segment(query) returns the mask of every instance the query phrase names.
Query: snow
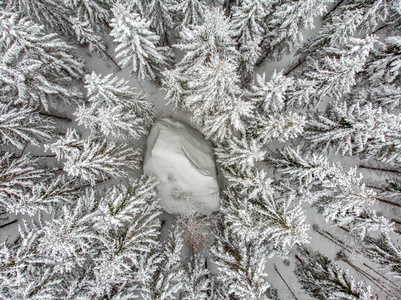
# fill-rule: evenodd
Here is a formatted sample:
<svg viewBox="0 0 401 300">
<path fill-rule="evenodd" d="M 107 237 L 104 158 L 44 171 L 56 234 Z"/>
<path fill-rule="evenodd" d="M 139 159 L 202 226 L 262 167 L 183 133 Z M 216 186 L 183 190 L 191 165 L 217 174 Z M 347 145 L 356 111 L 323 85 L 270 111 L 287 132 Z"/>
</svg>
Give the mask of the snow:
<svg viewBox="0 0 401 300">
<path fill-rule="evenodd" d="M 212 151 L 208 143 L 201 134 L 194 129 L 187 125 L 171 118 L 163 118 L 155 122 L 148 137 L 144 163 L 144 173 L 156 176 L 159 182 L 159 194 L 162 206 L 165 211 L 172 214 L 185 214 L 195 209 L 207 214 L 219 210 L 219 187 L 217 181 L 216 168 Z"/>
</svg>

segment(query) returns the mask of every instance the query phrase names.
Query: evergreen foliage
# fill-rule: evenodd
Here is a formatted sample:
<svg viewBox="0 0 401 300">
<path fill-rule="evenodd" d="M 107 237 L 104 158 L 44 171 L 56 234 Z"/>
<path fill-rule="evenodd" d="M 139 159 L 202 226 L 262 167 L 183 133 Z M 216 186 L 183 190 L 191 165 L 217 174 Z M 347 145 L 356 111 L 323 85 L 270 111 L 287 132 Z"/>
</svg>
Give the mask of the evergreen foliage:
<svg viewBox="0 0 401 300">
<path fill-rule="evenodd" d="M 313 252 L 301 248 L 295 272 L 304 290 L 312 297 L 316 299 L 332 299 L 333 297 L 337 299 L 362 299 L 366 300 L 371 299 L 378 299 L 378 296 L 372 293 L 370 286 L 366 286 L 361 282 L 356 282 L 355 278 L 346 270 L 341 269 L 337 264 L 333 262 L 327 257 L 317 252 Z"/>
<path fill-rule="evenodd" d="M 95 133 L 100 132 L 105 135 L 112 135 L 116 137 L 123 137 L 127 138 L 132 137 L 136 139 L 148 133 L 148 127 L 153 123 L 153 119 L 156 113 L 154 105 L 146 100 L 146 96 L 136 92 L 136 90 L 128 86 L 126 81 L 120 80 L 116 77 L 111 77 L 112 74 L 102 77 L 93 72 L 85 77 L 86 85 L 90 106 L 80 106 L 75 113 L 79 125 L 83 125 L 89 128 Z"/>
<path fill-rule="evenodd" d="M 91 137 L 85 140 L 81 139 L 76 131 L 69 129 L 65 137 L 61 138 L 53 144 L 45 145 L 45 148 L 50 150 L 56 154 L 58 160 L 62 159 L 66 159 L 63 169 L 71 176 L 79 176 L 82 180 L 89 181 L 93 186 L 97 180 L 105 180 L 110 177 L 121 178 L 126 177 L 131 170 L 139 168 L 141 160 L 141 156 L 140 151 L 132 148 L 125 145 L 94 137 Z"/>
<path fill-rule="evenodd" d="M 55 34 L 47 34 L 42 26 L 37 25 L 26 18 L 22 18 L 17 14 L 0 11 L 0 51 L 3 57 L 0 63 L 0 73 L 1 101 L 18 105 L 28 106 L 34 109 L 43 109 L 49 112 L 58 102 L 73 103 L 79 103 L 82 99 L 82 95 L 78 89 L 70 86 L 71 82 L 81 79 L 83 74 L 83 63 L 71 54 L 74 48 L 68 45 Z"/>
<path fill-rule="evenodd" d="M 370 259 L 376 262 L 385 269 L 396 278 L 401 278 L 401 248 L 396 246 L 389 236 L 388 234 L 382 234 L 377 238 L 368 237 L 366 241 L 366 245 L 364 248 L 365 252 Z"/>
<path fill-rule="evenodd" d="M 114 18 L 111 21 L 110 26 L 113 28 L 110 34 L 118 45 L 115 51 L 117 52 L 117 58 L 121 58 L 120 65 L 123 68 L 131 66 L 132 70 L 132 74 L 136 74 L 140 80 L 149 79 L 153 80 L 159 77 L 161 70 L 169 64 L 170 54 L 167 48 L 158 46 L 160 37 L 153 32 L 150 28 L 150 22 L 140 16 L 136 13 L 127 11 L 124 5 L 118 4 L 114 4 L 113 9 Z"/>
</svg>

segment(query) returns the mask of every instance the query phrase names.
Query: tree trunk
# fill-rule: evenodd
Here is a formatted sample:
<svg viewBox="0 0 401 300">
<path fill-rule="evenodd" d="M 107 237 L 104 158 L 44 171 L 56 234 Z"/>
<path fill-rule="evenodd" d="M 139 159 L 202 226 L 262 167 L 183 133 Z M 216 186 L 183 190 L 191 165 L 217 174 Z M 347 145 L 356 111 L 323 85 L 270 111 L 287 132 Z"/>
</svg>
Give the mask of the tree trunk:
<svg viewBox="0 0 401 300">
<path fill-rule="evenodd" d="M 296 297 L 294 293 L 289 286 L 280 273 L 277 268 L 275 264 L 274 267 L 274 268 L 276 272 L 277 272 L 279 276 L 285 284 L 295 299 L 298 300 L 298 298 Z"/>
<path fill-rule="evenodd" d="M 362 165 L 360 165 L 359 168 L 362 168 L 370 170 L 384 172 L 388 172 L 392 173 L 401 174 L 401 171 L 396 170 L 388 169 L 373 167 Z"/>
</svg>

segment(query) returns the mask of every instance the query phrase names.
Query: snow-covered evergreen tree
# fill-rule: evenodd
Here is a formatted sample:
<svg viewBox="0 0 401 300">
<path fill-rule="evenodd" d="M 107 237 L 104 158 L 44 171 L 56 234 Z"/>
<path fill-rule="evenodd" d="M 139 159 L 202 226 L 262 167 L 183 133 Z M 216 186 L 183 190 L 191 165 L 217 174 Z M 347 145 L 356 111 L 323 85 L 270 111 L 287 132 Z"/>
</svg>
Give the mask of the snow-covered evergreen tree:
<svg viewBox="0 0 401 300">
<path fill-rule="evenodd" d="M 260 0 L 253 1 L 249 0 L 245 0 L 241 2 L 241 6 L 235 7 L 233 8 L 232 17 L 232 24 L 238 44 L 238 48 L 240 53 L 240 68 L 243 73 L 242 75 L 243 79 L 250 75 L 253 70 L 255 64 L 261 53 L 260 44 L 264 32 L 263 23 L 269 9 L 269 5 L 266 1 Z"/>
<path fill-rule="evenodd" d="M 401 248 L 396 246 L 394 240 L 393 242 L 388 234 L 383 234 L 376 238 L 368 237 L 366 240 L 366 244 L 364 248 L 364 251 L 370 259 L 379 264 L 392 275 L 396 278 L 401 278 Z"/>
<path fill-rule="evenodd" d="M 316 82 L 317 86 L 317 91 L 320 97 L 324 95 L 328 95 L 338 99 L 343 95 L 349 92 L 352 86 L 356 84 L 355 77 L 356 73 L 362 71 L 369 55 L 376 41 L 375 37 L 369 36 L 363 39 L 349 38 L 346 49 L 340 50 L 329 48 L 322 58 L 317 60 L 312 58 L 308 62 L 308 70 L 306 74 L 307 78 Z"/>
<path fill-rule="evenodd" d="M 72 35 L 72 33 L 68 18 L 70 16 L 70 12 L 68 8 L 63 1 L 57 0 L 10 0 L 7 4 L 6 9 L 14 12 L 21 12 L 27 17 L 31 19 L 40 24 L 42 24 L 56 32 L 60 32 L 64 33 L 68 35 Z"/>
<path fill-rule="evenodd" d="M 90 24 L 89 20 L 81 21 L 78 17 L 72 18 L 71 16 L 70 21 L 71 23 L 77 39 L 79 43 L 83 45 L 86 44 L 88 45 L 90 53 L 96 52 L 105 60 L 107 56 L 106 52 L 106 47 L 102 39 L 101 35 L 96 34 Z"/>
<path fill-rule="evenodd" d="M 345 102 L 328 105 L 324 114 L 315 113 L 309 120 L 308 125 L 305 130 L 305 138 L 311 142 L 313 148 L 320 149 L 327 152 L 332 147 L 337 153 L 339 152 L 343 155 L 354 155 L 362 152 L 372 140 L 379 141 L 383 144 L 386 140 L 386 133 L 394 119 L 391 115 L 384 112 L 379 108 L 375 109 L 371 104 L 361 105 L 357 103 L 350 106 Z"/>
<path fill-rule="evenodd" d="M 34 223 L 31 225 L 23 219 L 23 226 L 19 226 L 19 231 L 20 239 L 16 242 L 9 243 L 5 241 L 0 249 L 0 281 L 2 288 L 1 293 L 3 297 L 10 299 L 18 299 L 47 298 L 51 297 L 55 298 L 62 297 L 61 291 L 60 281 L 57 276 L 47 264 L 49 260 L 38 257 L 37 250 L 38 240 L 40 236 L 40 225 Z"/>
<path fill-rule="evenodd" d="M 278 171 L 292 182 L 297 182 L 308 189 L 314 184 L 320 184 L 326 180 L 331 180 L 335 175 L 339 167 L 334 164 L 330 164 L 327 157 L 323 155 L 314 153 L 308 154 L 303 154 L 298 146 L 296 149 L 289 147 L 285 147 L 281 150 L 277 150 L 276 154 L 267 156 L 266 161 Z"/>
<path fill-rule="evenodd" d="M 301 207 L 293 193 L 283 193 L 279 196 L 268 195 L 267 197 L 261 197 L 252 199 L 243 197 L 232 191 L 228 190 L 222 206 L 227 226 L 236 234 L 238 234 L 241 238 L 251 242 L 258 239 L 272 244 L 274 248 L 284 255 L 286 255 L 291 247 L 296 243 L 301 244 L 309 242 L 309 238 L 306 232 L 309 230 L 309 225 L 305 224 L 306 217 L 305 212 Z"/>
<path fill-rule="evenodd" d="M 318 252 L 314 252 L 300 248 L 300 255 L 296 257 L 298 259 L 295 272 L 302 287 L 310 296 L 316 299 L 330 299 L 334 298 L 339 299 L 357 299 L 370 300 L 379 299 L 378 296 L 372 293 L 370 286 L 367 286 L 361 282 L 356 282 L 355 278 L 346 270 L 341 269 L 337 264 L 333 262 L 327 257 Z"/>
<path fill-rule="evenodd" d="M 188 28 L 184 27 L 181 32 L 182 43 L 175 46 L 180 50 L 185 51 L 185 54 L 179 65 L 179 66 L 184 68 L 191 67 L 198 65 L 204 65 L 209 62 L 214 58 L 219 61 L 227 60 L 230 62 L 235 62 L 238 56 L 238 52 L 235 48 L 235 32 L 231 27 L 229 20 L 224 16 L 222 11 L 218 9 L 212 9 L 205 11 L 204 22 L 200 25 L 193 25 Z"/>
<path fill-rule="evenodd" d="M 288 2 L 277 2 L 272 9 L 272 13 L 267 18 L 265 26 L 266 28 L 262 43 L 262 48 L 265 53 L 264 57 L 268 56 L 275 59 L 281 58 L 283 54 L 290 53 L 292 50 L 300 45 L 303 39 L 302 30 L 314 28 L 314 18 L 320 16 L 325 12 L 327 3 L 332 2 L 329 0 L 302 0 L 304 1 Z"/>
<path fill-rule="evenodd" d="M 267 198 L 273 195 L 275 191 L 272 178 L 268 177 L 267 173 L 263 170 L 259 170 L 252 168 L 246 168 L 244 172 L 240 172 L 236 169 L 229 169 L 226 171 L 223 170 L 224 177 L 228 180 L 228 188 L 234 190 L 236 194 L 249 200 L 259 198 Z"/>
<path fill-rule="evenodd" d="M 248 135 L 257 140 L 262 144 L 269 142 L 274 139 L 278 140 L 280 142 L 284 142 L 290 139 L 293 139 L 301 136 L 304 131 L 304 127 L 306 123 L 306 119 L 305 116 L 295 113 L 290 112 L 286 115 L 277 113 L 267 115 L 256 113 L 253 119 L 250 120 L 247 130 Z"/>
<path fill-rule="evenodd" d="M 83 63 L 75 58 L 72 54 L 74 47 L 68 45 L 55 34 L 47 34 L 42 26 L 37 25 L 26 18 L 22 18 L 18 15 L 2 11 L 0 15 L 0 51 L 5 59 L 0 60 L 0 86 L 2 90 L 2 95 L 11 102 L 49 111 L 57 102 L 78 103 L 82 100 L 82 95 L 78 88 L 71 87 L 71 82 L 82 79 L 83 71 Z"/>
<path fill-rule="evenodd" d="M 72 15 L 77 17 L 80 20 L 84 22 L 88 21 L 90 24 L 90 26 L 93 30 L 98 31 L 108 24 L 110 19 L 110 12 L 112 7 L 113 1 L 111 0 L 62 0 L 65 4 L 70 10 Z"/>
<path fill-rule="evenodd" d="M 173 14 L 173 3 L 169 0 L 151 0 L 147 7 L 146 14 L 145 18 L 150 21 L 150 27 L 161 39 L 160 44 L 165 45 L 170 45 L 170 40 L 171 32 L 174 27 Z"/>
<path fill-rule="evenodd" d="M 150 30 L 150 22 L 145 19 L 140 17 L 137 13 L 128 11 L 123 5 L 117 3 L 113 7 L 113 11 L 114 17 L 109 25 L 113 28 L 110 34 L 118 44 L 116 50 L 117 54 L 116 58 L 121 58 L 120 66 L 124 68 L 131 65 L 132 73 L 137 75 L 139 79 L 143 80 L 148 78 L 153 80 L 159 77 L 160 71 L 169 64 L 170 54 L 167 48 L 158 46 L 160 37 Z"/>
<path fill-rule="evenodd" d="M 48 259 L 50 264 L 54 265 L 54 271 L 61 274 L 72 272 L 76 268 L 80 268 L 84 267 L 86 260 L 91 256 L 95 255 L 98 249 L 95 245 L 98 241 L 98 238 L 85 219 L 85 209 L 81 206 L 84 205 L 83 201 L 78 201 L 74 208 L 64 206 L 61 215 L 50 221 L 45 221 L 40 231 L 40 236 L 38 239 L 37 252 L 39 256 Z"/>
<path fill-rule="evenodd" d="M 14 108 L 9 105 L 1 104 L 0 102 L 0 137 L 2 145 L 12 145 L 22 150 L 28 142 L 35 146 L 39 146 L 40 143 L 49 141 L 54 134 L 55 128 L 53 120 L 42 118 L 38 113 L 26 108 Z"/>
<path fill-rule="evenodd" d="M 95 132 L 99 131 L 106 135 L 110 134 L 117 137 L 130 137 L 139 138 L 148 132 L 147 128 L 152 124 L 156 111 L 153 104 L 146 100 L 146 95 L 142 95 L 136 92 L 136 90 L 128 86 L 126 81 L 120 80 L 116 77 L 111 77 L 112 73 L 102 78 L 93 71 L 92 74 L 85 77 L 86 87 L 88 91 L 88 99 L 91 104 L 90 106 L 80 106 L 75 114 L 79 123 L 89 128 Z"/>
<path fill-rule="evenodd" d="M 218 235 L 214 246 L 210 249 L 211 259 L 213 263 L 217 265 L 219 272 L 217 275 L 219 281 L 223 283 L 229 296 L 247 299 L 270 299 L 265 295 L 271 285 L 266 281 L 267 274 L 264 272 L 266 260 L 266 252 L 265 247 L 256 241 L 250 241 L 248 242 L 228 229 L 226 229 Z"/>
<path fill-rule="evenodd" d="M 206 15 L 207 7 L 207 3 L 203 0 L 183 0 L 181 1 L 177 1 L 174 5 L 174 9 L 178 14 L 181 22 L 181 26 L 187 28 L 191 25 L 198 25 L 202 24 L 204 20 L 204 16 Z"/>
<path fill-rule="evenodd" d="M 97 180 L 104 180 L 110 177 L 120 178 L 125 177 L 134 169 L 140 168 L 141 156 L 140 151 L 126 145 L 118 144 L 107 140 L 94 137 L 90 137 L 84 140 L 80 138 L 78 133 L 74 130 L 69 129 L 65 137 L 61 138 L 53 144 L 45 145 L 45 148 L 50 150 L 55 153 L 58 159 L 66 159 L 63 169 L 70 175 L 80 177 L 82 180 L 89 181 L 93 186 Z"/>
<path fill-rule="evenodd" d="M 38 199 L 32 200 L 30 197 L 35 194 L 35 189 L 40 180 L 44 181 L 48 177 L 52 175 L 48 170 L 39 167 L 38 163 L 38 159 L 34 159 L 29 155 L 25 155 L 19 158 L 14 157 L 14 155 L 10 153 L 3 153 L 0 158 L 0 206 L 9 213 L 26 213 L 33 215 L 37 210 L 47 206 L 49 202 L 42 199 Z"/>
<path fill-rule="evenodd" d="M 287 77 L 282 74 L 282 72 L 277 73 L 274 71 L 269 81 L 267 81 L 264 72 L 262 76 L 258 75 L 256 77 L 255 83 L 250 87 L 250 91 L 247 95 L 255 104 L 260 110 L 266 113 L 273 113 L 280 112 L 284 109 L 285 105 L 285 94 L 287 90 L 293 83 L 292 78 Z"/>
<path fill-rule="evenodd" d="M 185 280 L 182 292 L 182 300 L 205 300 L 209 299 L 210 292 L 212 287 L 211 274 L 207 267 L 207 262 L 206 258 L 199 254 L 198 254 L 191 257 L 184 267 L 185 273 Z"/>
<path fill-rule="evenodd" d="M 122 105 L 128 108 L 134 108 L 137 114 L 150 115 L 153 117 L 155 113 L 154 105 L 146 100 L 146 96 L 136 91 L 136 89 L 129 86 L 128 81 L 114 77 L 110 74 L 103 77 L 100 75 L 93 72 L 91 74 L 85 76 L 85 86 L 87 90 L 88 101 L 91 102 L 94 107 L 103 106 L 103 105 L 111 107 Z"/>
<path fill-rule="evenodd" d="M 243 172 L 247 169 L 253 167 L 255 163 L 262 160 L 265 156 L 266 152 L 261 149 L 262 145 L 255 140 L 247 140 L 244 136 L 241 139 L 234 137 L 230 140 L 229 140 L 224 144 L 219 146 L 215 149 L 215 153 L 217 157 L 217 160 L 224 168 L 231 167 L 235 168 Z"/>
</svg>

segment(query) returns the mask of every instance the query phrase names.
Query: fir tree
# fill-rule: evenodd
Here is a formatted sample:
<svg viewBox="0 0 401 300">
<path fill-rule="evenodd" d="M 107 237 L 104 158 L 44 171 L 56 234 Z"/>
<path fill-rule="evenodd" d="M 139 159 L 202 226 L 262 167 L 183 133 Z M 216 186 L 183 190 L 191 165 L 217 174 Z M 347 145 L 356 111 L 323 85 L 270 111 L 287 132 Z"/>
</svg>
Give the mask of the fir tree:
<svg viewBox="0 0 401 300">
<path fill-rule="evenodd" d="M 281 150 L 278 150 L 275 154 L 267 157 L 266 160 L 269 164 L 273 166 L 283 175 L 291 181 L 300 183 L 303 187 L 311 187 L 311 185 L 320 184 L 324 181 L 329 180 L 334 177 L 337 172 L 339 167 L 334 164 L 330 164 L 327 157 L 323 155 L 314 153 L 310 154 L 303 154 L 298 146 L 296 149 L 289 147 L 285 147 Z"/>
<path fill-rule="evenodd" d="M 298 260 L 295 272 L 304 290 L 312 297 L 316 299 L 329 299 L 333 298 L 340 299 L 360 299 L 369 300 L 378 299 L 378 297 L 371 292 L 370 286 L 366 286 L 361 282 L 356 282 L 354 277 L 346 270 L 341 269 L 337 264 L 332 262 L 329 258 L 317 252 L 312 252 L 301 248 L 300 253 L 300 257 L 296 256 Z"/>
<path fill-rule="evenodd" d="M 184 68 L 199 65 L 204 65 L 212 60 L 213 57 L 220 61 L 224 59 L 234 63 L 237 59 L 238 53 L 235 47 L 235 42 L 233 38 L 236 34 L 231 28 L 229 21 L 224 16 L 221 10 L 217 9 L 212 9 L 205 12 L 204 21 L 201 25 L 193 25 L 188 28 L 184 27 L 181 32 L 182 43 L 175 46 L 181 50 L 186 52 L 179 66 Z"/>
<path fill-rule="evenodd" d="M 70 175 L 81 177 L 82 180 L 89 181 L 93 186 L 97 180 L 104 180 L 110 177 L 121 178 L 127 176 L 129 172 L 139 167 L 141 159 L 139 150 L 135 150 L 130 147 L 94 137 L 91 137 L 85 140 L 81 140 L 79 136 L 75 130 L 68 130 L 65 137 L 50 145 L 45 145 L 45 148 L 54 152 L 59 160 L 63 158 L 66 159 L 63 169 Z"/>
<path fill-rule="evenodd" d="M 112 78 L 111 74 L 103 77 L 93 72 L 85 77 L 89 100 L 92 104 L 89 106 L 80 106 L 75 113 L 79 123 L 89 128 L 95 132 L 101 131 L 105 136 L 110 134 L 117 137 L 133 137 L 137 139 L 148 132 L 147 127 L 153 123 L 153 118 L 156 113 L 154 105 L 146 100 L 146 95 L 139 94 L 132 88 L 128 86 L 126 81 L 120 80 L 116 77 Z"/>
<path fill-rule="evenodd" d="M 307 78 L 316 82 L 318 95 L 320 97 L 327 95 L 338 99 L 343 95 L 350 92 L 351 87 L 356 84 L 355 77 L 358 72 L 362 71 L 370 52 L 373 48 L 375 42 L 376 42 L 375 38 L 371 36 L 367 36 L 365 39 L 348 38 L 347 48 L 341 50 L 330 48 L 325 52 L 321 59 L 309 59 L 308 64 L 308 69 L 306 75 Z"/>
<path fill-rule="evenodd" d="M 61 32 L 68 35 L 72 35 L 72 33 L 68 18 L 70 16 L 70 12 L 68 8 L 63 1 L 53 0 L 9 0 L 6 9 L 15 12 L 22 12 L 25 16 L 30 18 L 36 22 L 42 24 L 56 32 Z"/>
<path fill-rule="evenodd" d="M 88 99 L 91 102 L 93 107 L 105 106 L 112 107 L 119 106 L 121 105 L 127 108 L 131 108 L 135 110 L 136 114 L 149 118 L 153 118 L 155 111 L 154 105 L 146 100 L 147 96 L 137 92 L 136 89 L 129 86 L 127 81 L 123 79 L 118 79 L 118 77 L 112 77 L 112 73 L 103 77 L 93 72 L 89 75 L 85 75 L 85 80 Z"/>
<path fill-rule="evenodd" d="M 40 143 L 49 141 L 54 134 L 55 127 L 53 122 L 49 119 L 45 119 L 35 112 L 26 108 L 15 108 L 0 103 L 0 132 L 1 144 L 6 145 L 10 144 L 22 150 L 28 142 L 35 146 L 39 146 Z"/>
<path fill-rule="evenodd" d="M 184 266 L 185 273 L 184 278 L 186 279 L 184 285 L 182 292 L 182 300 L 205 300 L 209 299 L 210 291 L 212 287 L 212 283 L 210 279 L 211 273 L 207 268 L 207 261 L 204 256 L 197 254 L 199 255 L 192 256 L 189 262 Z"/>
<path fill-rule="evenodd" d="M 170 45 L 169 39 L 170 33 L 174 25 L 172 14 L 173 8 L 171 1 L 161 0 L 151 0 L 147 8 L 145 17 L 150 21 L 150 27 L 161 39 L 160 44 Z"/>
<path fill-rule="evenodd" d="M 243 73 L 242 75 L 243 79 L 250 75 L 253 70 L 255 64 L 261 53 L 261 50 L 259 45 L 262 40 L 262 37 L 264 33 L 263 22 L 268 12 L 269 6 L 266 1 L 259 0 L 255 1 L 246 0 L 242 2 L 240 7 L 234 7 L 232 15 L 232 26 L 236 33 L 236 37 L 238 42 L 238 47 L 240 54 L 240 67 Z"/>
<path fill-rule="evenodd" d="M 329 104 L 324 114 L 316 113 L 310 120 L 306 129 L 305 138 L 311 142 L 314 148 L 321 149 L 326 151 L 332 148 L 344 155 L 354 155 L 362 152 L 372 140 L 386 142 L 386 132 L 389 128 L 389 126 L 394 118 L 387 113 L 383 113 L 381 109 L 374 109 L 371 104 L 361 105 L 358 103 L 348 106 L 346 102 Z"/>
<path fill-rule="evenodd" d="M 180 18 L 182 27 L 187 28 L 191 25 L 198 25 L 202 24 L 204 20 L 204 16 L 206 15 L 207 8 L 207 4 L 202 0 L 182 0 L 184 1 L 179 1 L 174 5 L 174 9 L 178 14 Z"/>
<path fill-rule="evenodd" d="M 38 240 L 37 250 L 40 256 L 48 259 L 50 264 L 54 265 L 54 271 L 61 274 L 71 272 L 76 268 L 83 267 L 88 257 L 95 255 L 96 251 L 96 244 L 99 240 L 85 220 L 85 211 L 82 206 L 82 200 L 76 204 L 74 208 L 64 206 L 60 216 L 44 223 L 40 231 L 40 236 Z"/>
<path fill-rule="evenodd" d="M 255 140 L 248 140 L 243 137 L 240 139 L 234 137 L 223 145 L 219 145 L 215 150 L 218 162 L 225 168 L 229 167 L 233 167 L 237 168 L 242 172 L 249 168 L 253 167 L 256 162 L 263 160 L 266 153 L 261 150 L 261 145 Z"/>
<path fill-rule="evenodd" d="M 246 168 L 244 172 L 240 172 L 236 169 L 228 169 L 227 171 L 223 171 L 224 176 L 228 182 L 228 188 L 234 190 L 236 194 L 249 200 L 259 198 L 268 198 L 274 194 L 275 190 L 272 178 L 268 177 L 267 173 L 263 170 L 259 170 L 252 168 Z"/>
<path fill-rule="evenodd" d="M 111 0 L 63 0 L 66 6 L 70 9 L 72 14 L 77 16 L 81 20 L 84 22 L 88 21 L 90 23 L 90 27 L 94 29 L 92 30 L 98 31 L 103 28 L 109 23 L 110 15 L 110 11 L 112 7 L 113 1 Z"/>
<path fill-rule="evenodd" d="M 314 17 L 320 16 L 325 12 L 327 0 L 305 0 L 303 1 L 278 3 L 273 7 L 272 12 L 268 17 L 266 21 L 265 35 L 262 42 L 262 48 L 265 53 L 262 59 L 268 56 L 277 59 L 281 58 L 283 54 L 287 54 L 300 45 L 303 39 L 302 30 L 305 29 L 311 29 L 314 27 L 313 22 Z"/>
<path fill-rule="evenodd" d="M 0 36 L 0 51 L 5 59 L 0 62 L 0 87 L 5 90 L 1 93 L 13 103 L 49 111 L 55 103 L 60 101 L 68 103 L 76 103 L 82 101 L 82 96 L 78 89 L 70 86 L 75 80 L 80 80 L 83 74 L 83 63 L 73 57 L 71 53 L 74 48 L 68 45 L 55 34 L 47 34 L 42 26 L 37 25 L 25 18 L 20 18 L 18 14 L 13 14 L 1 11 L 0 16 L 2 30 Z"/>
<path fill-rule="evenodd" d="M 222 210 L 225 215 L 225 221 L 232 231 L 248 241 L 259 239 L 272 244 L 272 246 L 284 255 L 286 255 L 291 247 L 296 243 L 300 244 L 307 243 L 309 239 L 306 232 L 309 230 L 309 225 L 305 224 L 305 213 L 298 201 L 293 193 L 283 193 L 279 196 L 268 195 L 267 197 L 261 197 L 254 199 L 244 198 L 229 190 L 226 193 L 225 203 L 223 201 Z"/>
<path fill-rule="evenodd" d="M 269 81 L 266 81 L 265 74 L 256 76 L 255 84 L 251 86 L 250 91 L 247 96 L 254 102 L 255 102 L 255 106 L 259 108 L 262 112 L 269 113 L 274 113 L 283 111 L 285 104 L 285 95 L 287 90 L 293 83 L 292 79 L 284 76 L 281 72 L 277 74 L 275 70 Z"/>
<path fill-rule="evenodd" d="M 147 78 L 154 80 L 159 77 L 161 69 L 167 66 L 170 55 L 167 48 L 159 47 L 158 44 L 160 38 L 150 30 L 150 22 L 142 18 L 136 13 L 130 13 L 122 4 L 116 4 L 113 8 L 114 17 L 111 21 L 110 25 L 113 29 L 110 34 L 118 44 L 116 50 L 117 54 L 116 58 L 121 58 L 120 66 L 124 68 L 130 66 L 132 67 L 132 73 L 137 75 L 139 79 L 143 80 Z"/>
<path fill-rule="evenodd" d="M 97 52 L 103 60 L 107 58 L 106 47 L 103 41 L 101 36 L 95 33 L 88 20 L 82 21 L 78 17 L 73 18 L 69 18 L 71 23 L 77 39 L 79 43 L 83 45 L 88 44 L 90 53 Z"/>
<path fill-rule="evenodd" d="M 392 275 L 396 278 L 401 278 L 401 248 L 396 246 L 394 242 L 391 239 L 388 234 L 382 234 L 377 238 L 368 237 L 366 240 L 366 246 L 364 247 L 364 251 L 371 260 L 378 263 L 382 267 L 388 271 L 388 273 Z"/>
<path fill-rule="evenodd" d="M 266 253 L 263 246 L 256 241 L 252 241 L 248 242 L 232 232 L 227 228 L 218 235 L 215 245 L 210 250 L 212 262 L 217 265 L 218 272 L 217 279 L 223 283 L 229 296 L 247 299 L 270 299 L 265 295 L 270 286 L 266 279 L 267 275 L 264 271 L 265 265 Z"/>
<path fill-rule="evenodd" d="M 256 113 L 254 118 L 250 120 L 249 125 L 248 131 L 248 135 L 260 142 L 261 144 L 265 144 L 276 138 L 280 142 L 286 142 L 287 140 L 296 138 L 301 135 L 304 131 L 304 127 L 306 123 L 306 118 L 299 114 L 290 112 L 286 115 L 277 113 L 267 115 Z"/>
</svg>

